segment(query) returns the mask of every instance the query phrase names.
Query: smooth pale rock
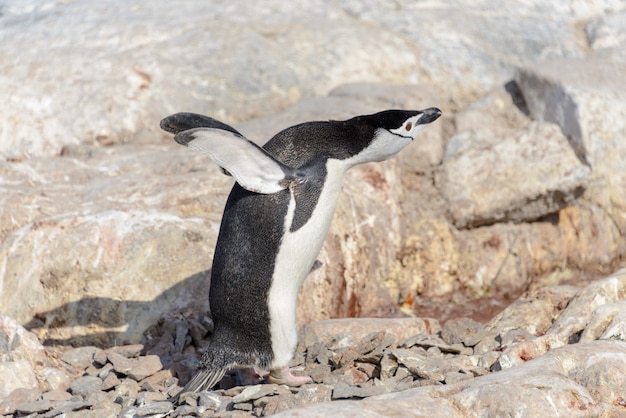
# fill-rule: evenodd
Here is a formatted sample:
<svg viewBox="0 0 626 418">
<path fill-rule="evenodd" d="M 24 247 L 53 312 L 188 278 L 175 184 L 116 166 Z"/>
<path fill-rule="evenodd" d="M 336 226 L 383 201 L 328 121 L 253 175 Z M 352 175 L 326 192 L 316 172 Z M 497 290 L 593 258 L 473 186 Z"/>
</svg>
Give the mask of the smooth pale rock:
<svg viewBox="0 0 626 418">
<path fill-rule="evenodd" d="M 68 350 L 61 356 L 61 360 L 82 371 L 86 369 L 93 363 L 96 352 L 100 352 L 104 351 L 96 347 L 90 346 L 80 347 Z"/>
<path fill-rule="evenodd" d="M 0 414 L 13 414 L 17 409 L 19 405 L 23 403 L 27 403 L 36 401 L 40 398 L 42 394 L 40 388 L 19 388 L 12 391 L 6 396 L 2 396 L 2 402 L 0 402 Z"/>
<path fill-rule="evenodd" d="M 66 391 L 70 387 L 71 383 L 71 379 L 69 374 L 63 370 L 58 368 L 52 367 L 45 367 L 36 373 L 45 380 L 46 389 L 53 391 Z"/>
<path fill-rule="evenodd" d="M 127 399 L 132 399 L 133 401 L 129 402 L 132 404 L 137 397 L 139 392 L 139 386 L 135 379 L 127 378 L 122 380 L 120 384 L 115 388 L 114 392 L 116 396 L 120 396 Z"/>
<path fill-rule="evenodd" d="M 284 412 L 275 416 L 280 417 L 319 416 L 353 417 L 358 416 L 402 416 L 423 417 L 434 416 L 461 417 L 486 414 L 498 416 L 536 416 L 577 417 L 597 416 L 603 413 L 620 415 L 621 388 L 626 386 L 626 372 L 622 365 L 626 358 L 626 343 L 613 341 L 597 341 L 567 346 L 553 351 L 540 358 L 501 372 L 444 386 L 430 386 L 353 401 L 343 401 L 313 405 Z"/>
<path fill-rule="evenodd" d="M 553 324 L 554 320 L 565 308 L 570 300 L 576 293 L 578 289 L 571 286 L 556 286 L 537 289 L 523 295 L 487 323 L 475 336 L 474 341 L 468 340 L 470 345 L 476 344 L 474 348 L 474 354 L 483 354 L 500 348 L 502 339 L 509 331 L 522 329 L 533 335 L 540 335 L 546 332 Z"/>
<path fill-rule="evenodd" d="M 460 228 L 473 227 L 500 222 L 510 222 L 531 221 L 556 211 L 570 204 L 583 193 L 591 170 L 578 159 L 556 124 L 532 123 L 526 127 L 504 137 L 480 137 L 480 131 L 451 138 L 448 144 L 445 158 L 437 182 L 446 200 L 455 225 Z M 469 145 L 457 145 L 456 142 L 464 142 Z M 480 140 L 476 141 L 476 134 Z"/>
<path fill-rule="evenodd" d="M 543 335 L 516 345 L 506 350 L 498 360 L 504 369 L 543 355 L 549 350 L 566 345 L 570 340 L 583 331 L 592 319 L 595 314 L 603 313 L 596 310 L 602 306 L 612 304 L 618 301 L 626 299 L 626 269 L 621 269 L 611 276 L 594 282 L 581 289 L 570 301 Z M 585 339 L 590 339 L 588 334 Z M 605 314 L 612 312 L 607 310 Z M 619 330 L 616 335 L 620 335 Z"/>
<path fill-rule="evenodd" d="M 106 350 L 107 356 L 109 352 L 110 353 L 115 353 L 127 358 L 138 357 L 141 353 L 144 348 L 144 344 L 131 344 L 129 345 L 123 345 L 115 346 L 111 347 Z"/>
<path fill-rule="evenodd" d="M 0 315 L 0 361 L 6 361 L 23 360 L 32 361 L 32 359 L 43 354 L 44 348 L 34 334 L 28 331 L 14 319 L 5 315 Z"/>
<path fill-rule="evenodd" d="M 427 318 L 348 318 L 344 319 L 335 319 L 319 321 L 307 324 L 303 328 L 301 332 L 301 344 L 307 347 L 312 345 L 316 342 L 321 342 L 328 341 L 334 337 L 338 336 L 341 338 L 335 343 L 339 346 L 343 347 L 354 346 L 365 337 L 374 332 L 383 331 L 389 332 L 397 337 L 396 343 L 416 334 L 422 333 L 433 334 L 440 331 L 440 326 L 437 320 Z"/>
<path fill-rule="evenodd" d="M 38 384 L 33 366 L 29 361 L 23 360 L 19 360 L 15 361 L 4 361 L 0 362 L 0 399 L 4 398 L 12 392 L 13 390 L 23 388 L 30 389 L 37 388 Z"/>
<path fill-rule="evenodd" d="M 440 275 L 458 282 L 461 288 L 472 298 L 482 295 L 519 295 L 529 288 L 533 289 L 547 285 L 556 285 L 562 283 L 589 283 L 595 275 L 587 275 L 585 271 L 594 272 L 599 270 L 599 275 L 607 275 L 614 271 L 626 244 L 619 227 L 609 213 L 596 205 L 588 205 L 580 199 L 580 203 L 560 210 L 557 214 L 536 222 L 515 224 L 496 224 L 468 230 L 453 231 L 451 243 L 445 234 L 433 235 L 445 241 L 448 252 L 438 251 L 431 252 L 432 256 L 442 267 Z M 562 260 L 571 260 L 572 264 L 563 267 Z M 491 316 L 486 316 L 483 320 L 488 321 Z"/>
<path fill-rule="evenodd" d="M 18 414 L 28 415 L 29 414 L 33 414 L 40 415 L 49 410 L 52 409 L 52 403 L 48 400 L 42 399 L 44 400 L 33 401 L 35 402 L 22 403 L 18 406 L 17 410 Z"/>
<path fill-rule="evenodd" d="M 622 62 L 593 57 L 582 60 L 553 60 L 524 67 L 518 71 L 516 78 L 533 118 L 557 123 L 580 158 L 588 163 L 592 169 L 590 184 L 594 185 L 586 192 L 585 197 L 605 210 L 622 231 L 626 230 L 626 194 L 622 191 L 626 190 L 626 141 L 622 140 L 626 137 L 626 92 L 623 88 L 623 75 L 626 70 L 626 62 Z"/>
<path fill-rule="evenodd" d="M 623 300 L 600 306 L 593 311 L 591 317 L 582 334 L 580 340 L 582 342 L 589 342 L 598 339 L 619 340 L 626 341 L 626 300 Z"/>
<path fill-rule="evenodd" d="M 208 285 L 205 281 L 211 261 L 208 257 L 216 239 L 222 206 L 231 180 L 215 170 L 213 175 L 202 174 L 209 167 L 201 156 L 188 152 L 182 147 L 164 145 L 160 147 L 120 147 L 113 150 L 98 150 L 86 157 L 30 160 L 1 167 L 3 182 L 0 200 L 6 209 L 0 212 L 0 287 L 0 310 L 37 331 L 43 338 L 80 344 L 86 343 L 107 345 L 139 341 L 144 330 L 168 313 L 180 309 L 208 310 Z"/>
<path fill-rule="evenodd" d="M 127 374 L 132 378 L 139 381 L 149 376 L 151 376 L 161 370 L 163 366 L 158 356 L 154 355 L 148 355 L 135 360 L 134 360 L 131 368 Z"/>
<path fill-rule="evenodd" d="M 136 415 L 140 417 L 147 416 L 153 416 L 159 414 L 165 414 L 173 410 L 173 403 L 165 401 L 163 402 L 154 402 L 148 405 L 144 405 L 137 408 Z"/>
<path fill-rule="evenodd" d="M 581 56 L 583 51 L 576 41 L 569 22 L 580 16 L 592 16 L 597 13 L 620 8 L 619 4 L 589 6 L 583 2 L 577 2 L 583 7 L 577 7 L 547 4 L 534 1 L 517 4 L 515 18 L 511 16 L 511 11 L 502 0 L 495 0 L 478 3 L 467 0 L 458 0 L 452 2 L 404 3 L 400 6 L 380 1 L 361 2 L 355 1 L 343 2 L 341 7 L 350 14 L 365 20 L 376 26 L 382 26 L 399 33 L 411 40 L 420 53 L 420 62 L 426 77 L 445 89 L 456 90 L 456 95 L 474 95 L 491 89 L 493 85 L 506 80 L 519 62 L 557 56 Z M 558 21 L 544 18 L 556 13 L 563 18 Z"/>
<path fill-rule="evenodd" d="M 280 385 L 270 384 L 268 385 L 259 385 L 249 386 L 245 388 L 242 392 L 233 397 L 233 402 L 236 403 L 247 402 L 255 400 L 261 398 L 265 396 L 269 396 L 277 394 L 281 392 L 280 389 Z"/>
<path fill-rule="evenodd" d="M 141 129 L 156 132 L 161 117 L 182 109 L 209 113 L 221 119 L 239 121 L 280 109 L 301 97 L 324 93 L 342 82 L 376 79 L 390 82 L 413 81 L 419 78 L 418 59 L 409 40 L 383 28 L 374 31 L 371 25 L 347 15 L 339 8 L 323 1 L 299 2 L 297 7 L 285 8 L 282 2 L 273 0 L 262 4 L 247 1 L 238 5 L 184 1 L 164 15 L 162 2 L 147 2 L 128 9 L 122 0 L 114 0 L 105 7 L 82 0 L 68 3 L 52 1 L 48 8 L 35 10 L 31 15 L 4 11 L 2 19 L 13 24 L 4 24 L 0 36 L 13 41 L 0 47 L 0 87 L 11 100 L 2 110 L 4 115 L 1 154 L 10 156 L 57 154 L 65 144 L 90 143 L 110 144 L 134 140 Z M 54 47 L 43 62 L 37 44 L 50 46 L 50 39 L 54 39 Z M 29 76 L 29 84 L 15 83 Z M 67 109 L 78 109 L 79 118 Z M 83 42 L 87 33 L 91 42 Z"/>
<path fill-rule="evenodd" d="M 609 56 L 613 59 L 626 61 L 626 55 L 621 47 L 626 41 L 626 13 L 622 12 L 600 17 L 593 19 L 586 25 L 585 30 L 589 44 L 596 54 L 603 56 Z"/>
<path fill-rule="evenodd" d="M 553 5 L 532 1 L 517 5 L 514 16 L 501 0 L 489 0 L 478 5 L 470 1 L 389 4 L 384 1 L 329 3 L 321 0 L 301 2 L 289 9 L 277 0 L 263 3 L 245 2 L 238 5 L 182 1 L 166 14 L 162 13 L 164 2 L 154 1 L 128 8 L 121 0 L 114 0 L 105 7 L 92 5 L 90 1 L 50 1 L 36 7 L 22 7 L 19 0 L 11 0 L 3 7 L 1 38 L 13 40 L 0 48 L 0 86 L 9 98 L 1 109 L 4 116 L 0 154 L 6 157 L 57 154 L 65 145 L 83 143 L 107 144 L 141 140 L 157 130 L 155 124 L 163 115 L 182 109 L 206 112 L 231 121 L 239 121 L 280 109 L 303 97 L 324 94 L 341 83 L 368 80 L 404 83 L 429 80 L 455 96 L 470 97 L 492 88 L 494 83 L 507 81 L 518 63 L 563 56 L 576 57 L 585 53 L 573 26 L 579 21 L 621 9 L 619 1 Z M 89 33 L 89 43 L 82 42 Z M 28 77 L 29 84 L 19 83 Z"/>
<path fill-rule="evenodd" d="M 73 395 L 77 395 L 81 396 L 85 398 L 89 395 L 100 390 L 103 381 L 99 378 L 94 376 L 83 376 L 73 381 L 70 387 L 70 391 Z"/>
<path fill-rule="evenodd" d="M 72 396 L 67 390 L 63 390 L 55 389 L 50 391 L 43 393 L 42 398 L 53 402 L 60 401 L 69 401 Z"/>
<path fill-rule="evenodd" d="M 475 335 L 479 334 L 484 325 L 470 318 L 453 318 L 446 321 L 441 332 L 441 336 L 444 341 L 449 344 L 463 343 L 466 346 L 470 346 Z"/>
<path fill-rule="evenodd" d="M 528 116 L 526 106 L 520 90 L 516 83 L 512 81 L 502 86 L 495 87 L 484 96 L 470 104 L 460 111 L 454 114 L 454 124 L 456 135 L 470 130 L 475 131 L 489 133 L 489 136 L 505 136 L 511 132 L 525 127 L 531 120 Z M 471 143 L 458 140 L 456 144 L 447 143 L 447 151 L 459 153 L 458 147 L 462 146 L 471 147 Z M 481 138 L 477 136 L 477 141 Z"/>
</svg>

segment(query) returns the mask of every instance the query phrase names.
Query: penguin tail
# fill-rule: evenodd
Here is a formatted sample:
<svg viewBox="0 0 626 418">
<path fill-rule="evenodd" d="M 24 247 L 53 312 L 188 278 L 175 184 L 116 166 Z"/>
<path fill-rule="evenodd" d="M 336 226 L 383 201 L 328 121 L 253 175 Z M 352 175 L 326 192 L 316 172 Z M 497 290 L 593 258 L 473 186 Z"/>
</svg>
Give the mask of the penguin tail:
<svg viewBox="0 0 626 418">
<path fill-rule="evenodd" d="M 177 395 L 176 395 L 168 400 L 172 402 L 177 403 L 181 396 L 186 393 L 192 393 L 210 389 L 222 379 L 228 369 L 225 366 L 224 368 L 202 369 L 196 373 L 193 377 L 183 388 Z"/>
</svg>

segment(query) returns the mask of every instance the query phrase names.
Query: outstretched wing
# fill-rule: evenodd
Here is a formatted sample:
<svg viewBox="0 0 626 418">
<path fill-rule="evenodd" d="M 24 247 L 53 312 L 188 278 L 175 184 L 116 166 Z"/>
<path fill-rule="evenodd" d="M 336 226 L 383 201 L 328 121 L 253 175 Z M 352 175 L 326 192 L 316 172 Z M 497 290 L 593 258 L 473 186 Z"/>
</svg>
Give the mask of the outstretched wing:
<svg viewBox="0 0 626 418">
<path fill-rule="evenodd" d="M 160 127 L 167 132 L 174 134 L 191 129 L 204 127 L 207 128 L 215 128 L 231 132 L 241 137 L 244 136 L 231 126 L 210 117 L 204 115 L 186 112 L 181 112 L 169 116 L 161 120 Z"/>
<path fill-rule="evenodd" d="M 250 191 L 263 194 L 271 194 L 287 188 L 294 182 L 303 182 L 303 177 L 287 166 L 278 161 L 257 145 L 250 141 L 234 130 L 226 130 L 218 128 L 203 128 L 185 130 L 176 134 L 174 140 L 178 143 L 209 156 L 218 166 L 230 173 L 241 186 Z"/>
</svg>

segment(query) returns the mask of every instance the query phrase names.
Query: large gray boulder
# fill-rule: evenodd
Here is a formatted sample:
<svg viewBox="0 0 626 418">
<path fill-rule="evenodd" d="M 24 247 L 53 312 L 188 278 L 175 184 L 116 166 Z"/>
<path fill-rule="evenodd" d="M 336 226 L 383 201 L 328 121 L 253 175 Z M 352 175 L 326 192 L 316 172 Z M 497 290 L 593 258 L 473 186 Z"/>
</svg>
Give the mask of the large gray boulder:
<svg viewBox="0 0 626 418">
<path fill-rule="evenodd" d="M 524 128 L 502 137 L 481 131 L 468 131 L 449 140 L 438 183 L 448 206 L 455 225 L 460 228 L 473 227 L 500 222 L 513 222 L 532 221 L 558 211 L 571 203 L 585 191 L 590 169 L 580 161 L 556 124 L 540 123 L 530 123 Z"/>
<path fill-rule="evenodd" d="M 554 60 L 523 67 L 517 74 L 516 78 L 533 118 L 558 124 L 579 158 L 590 166 L 592 170 L 590 181 L 593 185 L 585 195 L 588 199 L 606 211 L 623 233 L 626 232 L 626 219 L 623 215 L 626 211 L 626 159 L 626 92 L 623 87 L 623 76 L 626 71 L 626 62 L 615 61 L 596 57 L 583 60 Z"/>
<path fill-rule="evenodd" d="M 576 1 L 553 3 L 533 1 L 516 4 L 514 10 L 503 0 L 413 3 L 406 1 L 391 3 L 381 0 L 358 2 L 300 1 L 287 7 L 283 1 L 199 2 L 189 0 L 177 1 L 175 8 L 163 0 L 135 2 L 131 7 L 124 0 L 108 0 L 103 2 L 47 0 L 7 0 L 2 3 L 0 58 L 0 88 L 8 99 L 1 102 L 0 155 L 5 158 L 59 154 L 65 145 L 83 143 L 103 145 L 140 140 L 154 133 L 157 120 L 171 112 L 185 110 L 210 114 L 233 123 L 274 112 L 302 98 L 326 94 L 339 84 L 364 80 L 403 83 L 433 83 L 456 100 L 471 98 L 509 79 L 517 65 L 551 57 L 581 57 L 586 52 L 577 30 L 581 21 L 625 9 L 623 2 L 612 0 L 593 2 Z"/>
</svg>

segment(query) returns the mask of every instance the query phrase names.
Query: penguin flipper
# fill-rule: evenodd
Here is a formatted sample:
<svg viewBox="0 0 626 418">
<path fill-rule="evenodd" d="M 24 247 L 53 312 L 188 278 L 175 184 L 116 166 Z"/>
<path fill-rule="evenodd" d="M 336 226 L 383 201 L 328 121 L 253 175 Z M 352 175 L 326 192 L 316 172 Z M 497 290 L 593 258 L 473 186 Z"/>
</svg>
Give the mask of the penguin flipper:
<svg viewBox="0 0 626 418">
<path fill-rule="evenodd" d="M 169 400 L 176 403 L 184 393 L 193 393 L 211 389 L 216 384 L 220 381 L 227 371 L 227 368 L 217 368 L 215 369 L 202 369 L 196 373 L 193 377 L 183 388 L 179 393 Z"/>
<path fill-rule="evenodd" d="M 303 178 L 291 168 L 281 163 L 260 147 L 239 134 L 234 132 L 217 128 L 203 128 L 191 129 L 177 133 L 174 138 L 175 142 L 207 155 L 220 167 L 231 174 L 242 187 L 250 191 L 263 194 L 271 194 L 288 188 L 294 181 L 302 182 Z"/>
<path fill-rule="evenodd" d="M 210 117 L 204 115 L 186 112 L 180 112 L 166 117 L 160 121 L 160 127 L 164 130 L 175 135 L 183 131 L 196 128 L 212 128 L 219 129 L 231 132 L 241 137 L 244 136 L 231 126 Z"/>
</svg>

